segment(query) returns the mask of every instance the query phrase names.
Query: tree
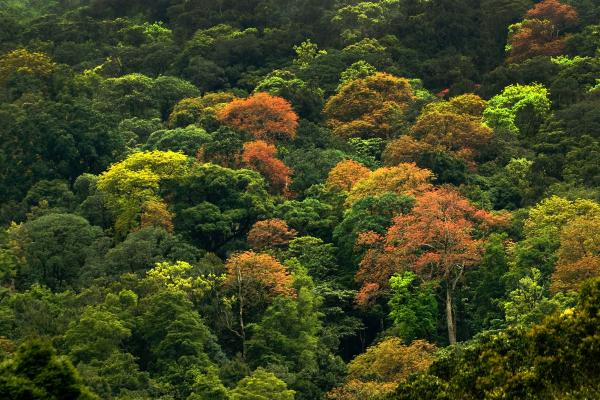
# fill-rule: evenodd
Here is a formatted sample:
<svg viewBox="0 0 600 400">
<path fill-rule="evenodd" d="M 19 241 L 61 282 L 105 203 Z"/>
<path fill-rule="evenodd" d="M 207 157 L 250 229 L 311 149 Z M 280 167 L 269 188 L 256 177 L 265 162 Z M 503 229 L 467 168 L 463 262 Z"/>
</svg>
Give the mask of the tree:
<svg viewBox="0 0 600 400">
<path fill-rule="evenodd" d="M 143 204 L 140 217 L 140 229 L 151 226 L 164 228 L 168 232 L 172 232 L 174 228 L 172 218 L 172 214 L 168 211 L 167 206 L 164 202 L 156 200 L 149 200 Z"/>
<path fill-rule="evenodd" d="M 246 99 L 233 100 L 220 110 L 217 115 L 220 122 L 235 129 L 247 131 L 257 139 L 261 140 L 274 141 L 279 138 L 284 138 L 293 139 L 296 135 L 296 131 L 298 124 L 298 117 L 292 108 L 290 103 L 282 98 L 270 95 L 266 93 L 257 93 Z"/>
<path fill-rule="evenodd" d="M 574 305 L 574 299 L 560 293 L 552 298 L 547 298 L 545 289 L 542 285 L 542 274 L 538 269 L 533 268 L 529 276 L 524 277 L 519 280 L 519 284 L 517 288 L 509 293 L 506 300 L 502 305 L 504 309 L 507 323 L 513 325 L 530 326 L 535 323 L 540 323 L 547 316 L 557 311 L 562 311 Z"/>
<path fill-rule="evenodd" d="M 349 193 L 345 205 L 350 206 L 357 201 L 368 196 L 374 196 L 389 192 L 401 195 L 405 194 L 410 195 L 421 193 L 429 189 L 431 185 L 429 182 L 433 175 L 429 170 L 419 168 L 413 163 L 403 163 L 393 167 L 379 168 L 364 178 L 354 184 Z"/>
<path fill-rule="evenodd" d="M 544 86 L 539 84 L 527 85 L 521 85 L 517 84 L 508 86 L 499 94 L 490 99 L 483 115 L 485 123 L 497 131 L 503 131 L 518 135 L 525 137 L 530 136 L 536 133 L 539 126 L 549 112 L 551 107 L 548 91 Z"/>
<path fill-rule="evenodd" d="M 6 87 L 12 81 L 21 77 L 28 77 L 43 81 L 56 71 L 57 66 L 51 58 L 47 54 L 39 52 L 31 52 L 26 49 L 16 49 L 0 57 L 0 87 Z"/>
<path fill-rule="evenodd" d="M 157 130 L 151 133 L 143 147 L 144 150 L 155 150 L 181 152 L 191 157 L 195 157 L 201 150 L 203 146 L 213 141 L 213 137 L 207 133 L 204 129 L 192 126 L 183 128 L 179 128 L 168 130 Z"/>
<path fill-rule="evenodd" d="M 285 382 L 276 377 L 273 373 L 267 371 L 262 368 L 257 368 L 252 374 L 239 381 L 235 388 L 231 392 L 231 396 L 232 400 L 294 400 L 295 391 L 287 389 Z"/>
<path fill-rule="evenodd" d="M 286 70 L 275 70 L 267 75 L 264 79 L 260 81 L 254 90 L 254 93 L 265 92 L 273 96 L 282 97 L 290 102 L 299 116 L 305 118 L 312 120 L 318 120 L 320 112 L 323 106 L 323 91 L 319 88 L 309 84 L 297 77 L 293 72 Z"/>
<path fill-rule="evenodd" d="M 41 283 L 54 290 L 59 290 L 71 287 L 77 287 L 80 283 L 79 279 L 86 271 L 87 263 L 95 254 L 95 243 L 103 236 L 100 228 L 91 226 L 84 218 L 71 214 L 55 214 L 51 213 L 25 223 L 10 232 L 17 249 L 17 253 L 22 258 L 23 262 L 18 271 L 18 281 L 25 286 L 35 283 Z"/>
<path fill-rule="evenodd" d="M 18 400 L 37 399 L 93 400 L 99 398 L 84 386 L 77 371 L 66 357 L 56 355 L 56 351 L 49 343 L 36 339 L 32 339 L 22 344 L 14 355 L 0 363 L 0 394 L 2 398 Z"/>
<path fill-rule="evenodd" d="M 195 164 L 188 174 L 182 177 L 174 177 L 164 184 L 164 193 L 170 199 L 171 207 L 175 214 L 174 220 L 176 229 L 199 247 L 212 251 L 216 251 L 233 239 L 244 239 L 252 225 L 258 220 L 263 220 L 269 218 L 273 210 L 273 201 L 266 190 L 266 184 L 261 175 L 254 171 L 246 169 L 235 170 L 208 163 L 206 164 Z"/>
<path fill-rule="evenodd" d="M 160 201 L 158 194 L 161 181 L 170 178 L 180 178 L 185 175 L 188 170 L 188 158 L 181 153 L 156 151 L 149 152 L 138 152 L 131 155 L 121 162 L 113 165 L 107 171 L 100 175 L 97 185 L 98 189 L 106 194 L 109 207 L 113 209 L 117 215 L 115 226 L 116 231 L 123 236 L 139 224 L 138 219 L 144 204 L 150 201 Z"/>
<path fill-rule="evenodd" d="M 365 254 L 356 277 L 363 285 L 363 290 L 369 289 L 368 284 L 375 285 L 379 288 L 385 288 L 391 275 L 405 268 L 410 269 L 425 280 L 439 279 L 445 285 L 445 311 L 449 342 L 453 345 L 456 341 L 456 333 L 454 303 L 454 293 L 463 278 L 466 269 L 474 265 L 480 260 L 482 241 L 475 236 L 477 227 L 498 223 L 498 220 L 486 212 L 478 209 L 454 190 L 445 188 L 440 188 L 417 196 L 415 206 L 410 214 L 397 216 L 384 238 L 374 233 L 368 234 L 362 238 L 363 242 L 377 245 Z"/>
<path fill-rule="evenodd" d="M 230 324 L 229 329 L 239 337 L 242 342 L 242 357 L 246 357 L 246 335 L 247 327 L 244 319 L 246 308 L 265 302 L 277 295 L 293 296 L 295 292 L 291 286 L 292 280 L 285 267 L 270 255 L 249 251 L 232 255 L 227 261 L 225 265 L 227 272 L 224 284 L 233 291 L 235 300 L 238 306 L 238 317 L 239 331 Z"/>
<path fill-rule="evenodd" d="M 420 285 L 416 276 L 412 271 L 407 271 L 402 274 L 396 274 L 390 278 L 390 299 L 388 302 L 390 309 L 389 317 L 393 320 L 395 327 L 403 340 L 408 343 L 415 339 L 421 338 L 431 339 L 437 328 L 437 317 L 438 313 L 437 300 L 434 291 L 435 288 L 430 285 L 424 284 Z"/>
<path fill-rule="evenodd" d="M 551 288 L 553 291 L 578 290 L 586 279 L 594 278 L 600 274 L 600 256 L 597 251 L 600 247 L 600 216 L 595 216 L 591 218 L 585 217 L 576 218 L 570 221 L 562 228 L 560 236 L 560 246 L 558 250 L 558 258 L 556 267 L 551 277 Z"/>
<path fill-rule="evenodd" d="M 131 330 L 126 322 L 119 319 L 119 317 L 110 311 L 99 307 L 88 306 L 84 310 L 78 321 L 72 321 L 68 329 L 65 333 L 65 341 L 69 350 L 69 354 L 76 363 L 82 362 L 89 363 L 95 360 L 104 360 L 108 358 L 115 352 L 119 352 L 121 344 L 131 336 Z"/>
<path fill-rule="evenodd" d="M 258 221 L 253 225 L 247 237 L 249 245 L 255 250 L 259 251 L 264 249 L 281 247 L 287 245 L 296 235 L 296 231 L 289 228 L 286 222 L 280 219 L 273 219 Z"/>
<path fill-rule="evenodd" d="M 224 92 L 215 92 L 213 93 L 207 93 L 200 98 L 196 97 L 192 98 L 186 98 L 181 100 L 174 106 L 172 111 L 169 116 L 168 123 L 171 128 L 181 127 L 185 127 L 189 125 L 196 124 L 212 131 L 217 125 L 217 112 L 230 102 L 236 98 L 232 93 Z"/>
<path fill-rule="evenodd" d="M 269 187 L 272 193 L 287 193 L 291 180 L 292 171 L 280 160 L 276 157 L 277 147 L 262 140 L 258 140 L 244 144 L 244 149 L 242 155 L 242 160 L 245 165 L 251 169 L 255 170 L 263 175 L 269 183 Z"/>
<path fill-rule="evenodd" d="M 341 387 L 333 390 L 328 394 L 329 398 L 336 400 L 355 400 L 380 397 L 391 393 L 412 373 L 426 370 L 433 363 L 436 346 L 422 340 L 413 341 L 410 345 L 405 345 L 399 338 L 389 337 L 368 348 L 366 352 L 355 357 L 348 365 L 348 375 L 346 383 Z"/>
<path fill-rule="evenodd" d="M 361 164 L 353 160 L 345 160 L 340 162 L 333 168 L 329 172 L 326 183 L 327 186 L 332 188 L 334 187 L 346 191 L 350 191 L 352 187 L 355 183 L 368 176 L 371 172 L 370 170 Z"/>
<path fill-rule="evenodd" d="M 409 81 L 403 78 L 398 78 L 385 73 L 377 73 L 362 79 L 352 80 L 341 88 L 338 93 L 328 100 L 323 111 L 326 116 L 334 134 L 344 138 L 359 137 L 367 138 L 371 137 L 388 138 L 395 134 L 403 127 L 409 105 L 414 101 L 414 93 Z"/>
<path fill-rule="evenodd" d="M 556 35 L 558 35 L 560 31 L 570 28 L 577 24 L 579 19 L 577 11 L 575 8 L 567 4 L 563 4 L 556 0 L 545 0 L 538 3 L 533 7 L 527 11 L 526 16 L 527 19 L 549 20 L 554 26 L 556 30 Z"/>
<path fill-rule="evenodd" d="M 563 53 L 566 41 L 566 36 L 561 36 L 564 30 L 572 27 L 576 25 L 578 21 L 578 15 L 576 10 L 572 6 L 560 3 L 556 0 L 544 0 L 536 5 L 525 14 L 525 21 L 509 26 L 509 41 L 507 48 L 509 55 L 507 61 L 517 63 L 539 55 L 548 56 L 555 56 Z"/>
</svg>

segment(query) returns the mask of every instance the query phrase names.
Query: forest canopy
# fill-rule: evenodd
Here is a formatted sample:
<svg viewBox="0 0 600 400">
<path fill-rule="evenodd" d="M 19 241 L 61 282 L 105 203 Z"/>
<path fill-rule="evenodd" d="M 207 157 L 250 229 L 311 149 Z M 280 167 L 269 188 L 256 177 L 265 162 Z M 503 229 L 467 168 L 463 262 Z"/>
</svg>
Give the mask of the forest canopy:
<svg viewBox="0 0 600 400">
<path fill-rule="evenodd" d="M 592 360 L 600 359 L 600 50 L 600 2 L 589 0 L 213 0 L 0 0 L 0 399 L 217 400 L 600 399 L 600 371 Z"/>
</svg>

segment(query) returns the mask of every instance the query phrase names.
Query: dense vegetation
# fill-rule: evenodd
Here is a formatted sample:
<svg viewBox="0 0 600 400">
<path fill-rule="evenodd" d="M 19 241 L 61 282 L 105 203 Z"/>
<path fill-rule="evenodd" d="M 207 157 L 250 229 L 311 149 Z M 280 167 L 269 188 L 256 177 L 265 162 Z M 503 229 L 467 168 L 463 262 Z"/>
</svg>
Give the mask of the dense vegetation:
<svg viewBox="0 0 600 400">
<path fill-rule="evenodd" d="M 600 397 L 600 256 L 600 3 L 593 0 L 212 0 L 0 0 L 0 399 L 344 400 L 395 399 L 589 399 Z"/>
</svg>

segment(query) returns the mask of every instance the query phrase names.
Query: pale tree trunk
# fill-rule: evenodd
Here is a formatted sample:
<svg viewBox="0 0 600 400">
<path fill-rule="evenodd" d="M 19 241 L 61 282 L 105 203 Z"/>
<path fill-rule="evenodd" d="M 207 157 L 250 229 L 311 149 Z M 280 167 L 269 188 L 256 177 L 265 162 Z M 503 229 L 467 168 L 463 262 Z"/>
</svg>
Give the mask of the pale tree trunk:
<svg viewBox="0 0 600 400">
<path fill-rule="evenodd" d="M 449 341 L 450 345 L 456 344 L 456 328 L 454 323 L 454 319 L 452 299 L 452 290 L 449 285 L 446 288 L 446 315 L 448 334 Z"/>
</svg>

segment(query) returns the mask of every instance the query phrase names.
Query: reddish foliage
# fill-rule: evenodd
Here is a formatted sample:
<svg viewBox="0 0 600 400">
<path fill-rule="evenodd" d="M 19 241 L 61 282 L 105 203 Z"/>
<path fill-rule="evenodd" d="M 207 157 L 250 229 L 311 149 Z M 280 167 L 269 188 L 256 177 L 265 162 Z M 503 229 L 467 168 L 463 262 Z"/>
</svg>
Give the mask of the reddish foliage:
<svg viewBox="0 0 600 400">
<path fill-rule="evenodd" d="M 248 234 L 247 239 L 249 244 L 253 249 L 260 250 L 266 248 L 270 248 L 287 245 L 296 235 L 296 231 L 289 228 L 286 222 L 280 219 L 268 219 L 270 220 L 257 221 L 253 226 Z"/>
<path fill-rule="evenodd" d="M 275 146 L 261 140 L 245 143 L 242 158 L 244 165 L 260 173 L 266 178 L 269 183 L 271 193 L 279 193 L 288 194 L 288 188 L 291 183 L 292 170 L 276 157 L 277 150 Z"/>
<path fill-rule="evenodd" d="M 288 138 L 292 139 L 295 137 L 298 124 L 298 117 L 287 100 L 261 92 L 254 95 L 246 99 L 238 99 L 234 100 L 218 111 L 217 116 L 220 122 L 233 128 L 243 130 L 248 132 L 258 139 L 273 141 L 279 138 Z"/>
<path fill-rule="evenodd" d="M 292 282 L 292 278 L 284 266 L 272 256 L 265 254 L 249 251 L 240 253 L 234 255 L 228 259 L 225 265 L 227 271 L 225 285 L 232 288 L 236 288 L 238 292 L 245 298 L 247 303 L 250 299 L 257 300 L 264 297 L 272 297 L 276 295 L 294 295 L 295 291 L 291 286 Z"/>
<path fill-rule="evenodd" d="M 550 21 L 533 19 L 534 20 L 526 20 L 517 26 L 516 31 L 509 37 L 510 49 L 510 53 L 507 61 L 513 63 L 517 63 L 536 56 L 556 56 L 564 53 L 565 43 L 565 38 L 556 37 L 554 27 Z"/>
<path fill-rule="evenodd" d="M 565 4 L 563 4 L 556 0 L 544 0 L 536 5 L 528 11 L 525 17 L 527 19 L 549 20 L 554 26 L 557 32 L 560 30 L 577 25 L 579 19 L 577 11 L 572 6 Z"/>
<path fill-rule="evenodd" d="M 387 289 L 389 278 L 395 273 L 409 268 L 426 279 L 440 278 L 450 280 L 461 274 L 465 268 L 478 262 L 480 258 L 481 240 L 474 238 L 475 229 L 486 224 L 496 224 L 496 218 L 487 212 L 477 209 L 455 191 L 447 188 L 441 188 L 418 195 L 413 211 L 409 214 L 396 217 L 384 238 L 371 232 L 360 235 L 357 244 L 370 246 L 362 259 L 356 277 L 357 281 L 364 284 L 377 283 L 381 289 Z"/>
</svg>

